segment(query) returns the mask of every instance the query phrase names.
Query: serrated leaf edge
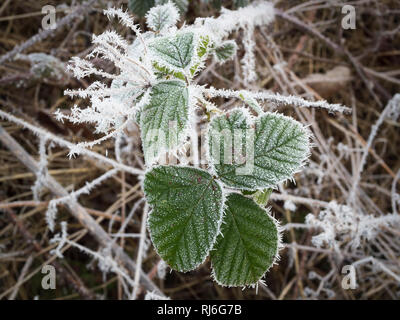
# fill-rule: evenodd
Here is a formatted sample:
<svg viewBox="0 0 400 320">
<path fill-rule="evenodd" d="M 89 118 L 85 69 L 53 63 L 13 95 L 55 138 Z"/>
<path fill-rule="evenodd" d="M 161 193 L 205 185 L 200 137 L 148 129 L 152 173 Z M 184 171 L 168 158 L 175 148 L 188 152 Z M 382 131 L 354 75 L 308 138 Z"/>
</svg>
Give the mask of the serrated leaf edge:
<svg viewBox="0 0 400 320">
<path fill-rule="evenodd" d="M 278 265 L 278 261 L 280 261 L 279 251 L 284 248 L 282 239 L 284 230 L 280 223 L 280 221 L 275 218 L 271 213 L 272 212 L 271 207 L 263 208 L 256 203 L 272 220 L 277 230 L 277 236 L 278 240 L 277 247 L 273 261 L 256 283 L 247 284 L 240 286 L 228 285 L 223 283 L 217 279 L 211 259 L 210 258 L 211 266 L 211 278 L 220 286 L 229 288 L 236 287 L 241 287 L 243 290 L 247 288 L 255 288 L 259 282 L 263 283 L 263 279 L 265 276 L 274 265 Z M 228 193 L 237 193 L 247 198 L 250 198 L 243 195 L 237 191 L 236 190 Z M 224 204 L 224 209 L 226 208 L 226 204 Z M 225 200 L 228 199 L 226 195 Z M 224 218 L 225 216 L 225 210 L 224 212 Z M 215 249 L 213 248 L 210 252 Z"/>
<path fill-rule="evenodd" d="M 222 181 L 221 182 L 225 187 L 230 188 L 243 190 L 250 191 L 255 191 L 262 190 L 266 188 L 273 188 L 280 183 L 284 183 L 288 181 L 295 183 L 294 175 L 302 171 L 303 167 L 308 163 L 311 152 L 311 148 L 314 146 L 311 142 L 312 136 L 310 129 L 309 130 L 310 125 L 306 126 L 300 122 L 290 117 L 277 112 L 272 112 L 266 111 L 261 115 L 257 117 L 252 116 L 247 109 L 242 107 L 243 108 L 234 108 L 229 110 L 229 114 L 235 110 L 240 110 L 244 112 L 246 119 L 251 121 L 248 125 L 253 125 L 259 118 L 265 116 L 269 114 L 274 114 L 284 118 L 288 120 L 293 123 L 299 124 L 305 132 L 308 143 L 308 152 L 304 156 L 304 158 L 301 162 L 297 170 L 296 170 L 290 175 L 286 176 L 274 185 L 264 186 L 253 188 L 242 187 L 238 188 L 233 186 L 229 186 Z M 207 163 L 209 163 L 210 171 L 211 172 L 220 179 L 221 178 L 216 171 L 213 161 L 209 151 L 209 135 L 210 125 L 209 123 L 205 140 L 206 146 L 205 145 Z M 214 115 L 211 119 L 210 123 L 215 117 L 219 117 L 222 115 Z"/>
<path fill-rule="evenodd" d="M 182 147 L 184 147 L 185 142 L 190 135 L 190 131 L 193 130 L 193 121 L 195 116 L 194 111 L 195 113 L 195 98 L 194 98 L 191 86 L 186 85 L 186 83 L 179 79 L 172 79 L 170 80 L 162 80 L 158 82 L 153 85 L 154 86 L 162 82 L 174 81 L 178 81 L 184 83 L 188 91 L 188 119 L 186 124 L 177 138 L 178 143 L 175 147 L 171 149 L 164 147 L 158 149 L 158 156 L 152 158 L 150 162 L 145 163 L 145 167 L 150 169 L 154 168 L 154 164 L 158 162 L 167 152 L 174 153 L 178 153 Z M 142 141 L 143 141 L 141 124 L 139 124 L 141 131 L 140 137 Z"/>
<path fill-rule="evenodd" d="M 222 184 L 219 180 L 214 178 L 214 177 L 209 171 L 204 169 L 191 166 L 183 165 L 177 164 L 179 165 L 171 165 L 171 166 L 184 168 L 197 169 L 204 172 L 209 173 L 212 177 L 213 181 L 215 181 L 220 188 L 221 192 L 222 198 L 221 208 L 219 214 L 220 218 L 217 222 L 217 230 L 216 234 L 212 240 L 211 246 L 209 251 L 203 260 L 192 269 L 188 270 L 177 270 L 172 267 L 163 259 L 159 253 L 157 248 L 154 244 L 152 236 L 149 225 L 149 219 L 153 211 L 153 207 L 147 216 L 146 225 L 150 238 L 152 244 L 154 249 L 159 257 L 166 263 L 171 270 L 177 271 L 183 273 L 187 273 L 196 269 L 206 261 L 209 256 L 211 251 L 216 243 L 217 238 L 221 232 L 221 226 L 223 222 L 223 219 L 225 215 L 226 201 L 226 193 Z M 156 165 L 146 170 L 144 174 L 141 178 L 141 187 L 143 192 L 146 196 L 144 189 L 144 179 L 146 174 L 156 168 L 163 167 L 166 165 Z"/>
<path fill-rule="evenodd" d="M 235 51 L 233 55 L 228 58 L 224 60 L 219 59 L 216 53 L 217 48 L 216 47 L 213 51 L 213 56 L 219 65 L 223 64 L 224 63 L 234 59 L 235 55 L 237 54 L 238 46 L 236 42 L 237 41 L 231 40 L 226 40 L 228 41 L 224 41 L 220 46 L 224 46 L 223 45 L 228 43 L 233 44 L 235 48 L 234 51 Z"/>
<path fill-rule="evenodd" d="M 211 156 L 209 141 L 209 132 L 211 125 L 212 121 L 216 118 L 222 116 L 219 114 L 215 114 L 211 116 L 211 117 L 204 140 L 205 156 L 206 160 L 209 165 L 209 169 L 212 174 L 220 179 L 213 164 L 213 159 Z M 226 113 L 232 113 L 236 111 L 241 111 L 244 115 L 247 121 L 252 121 L 255 119 L 246 108 L 242 107 L 236 107 L 231 109 Z M 222 184 L 227 188 L 233 188 L 231 187 L 226 185 L 221 181 Z"/>
<path fill-rule="evenodd" d="M 153 42 L 157 41 L 163 37 L 167 38 L 171 38 L 176 36 L 180 34 L 189 33 L 193 33 L 193 40 L 194 44 L 193 51 L 193 56 L 192 60 L 190 64 L 184 68 L 178 68 L 159 58 L 149 50 L 148 55 L 151 61 L 157 62 L 161 67 L 165 67 L 169 69 L 174 72 L 183 72 L 190 79 L 190 70 L 199 60 L 197 56 L 197 51 L 199 44 L 199 36 L 198 31 L 191 27 L 187 27 L 184 32 L 180 29 L 172 32 L 167 35 L 150 39 L 146 45 L 151 46 Z"/>
</svg>

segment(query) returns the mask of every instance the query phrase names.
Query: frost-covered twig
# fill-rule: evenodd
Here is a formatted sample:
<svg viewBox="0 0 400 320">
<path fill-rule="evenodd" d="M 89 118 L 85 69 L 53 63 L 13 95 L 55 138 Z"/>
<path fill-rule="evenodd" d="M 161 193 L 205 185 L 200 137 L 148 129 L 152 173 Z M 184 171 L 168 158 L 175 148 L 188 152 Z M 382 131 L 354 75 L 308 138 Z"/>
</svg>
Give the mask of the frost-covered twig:
<svg viewBox="0 0 400 320">
<path fill-rule="evenodd" d="M 251 92 L 252 91 L 243 90 L 237 91 L 225 89 L 215 89 L 213 86 L 208 89 L 200 86 L 200 90 L 210 98 L 214 97 L 235 98 L 241 99 L 240 95 L 245 94 L 257 100 L 266 101 L 274 103 L 279 104 L 296 107 L 308 107 L 323 108 L 328 110 L 331 112 L 351 113 L 351 109 L 347 107 L 343 106 L 339 104 L 329 104 L 326 100 L 314 101 L 308 101 L 300 97 L 289 95 L 291 96 L 285 96 L 278 93 L 273 93 L 265 91 Z"/>
<path fill-rule="evenodd" d="M 363 172 L 367 157 L 368 157 L 369 151 L 372 147 L 372 144 L 377 134 L 380 127 L 384 121 L 388 116 L 391 113 L 395 110 L 399 108 L 400 102 L 400 98 L 399 100 L 400 95 L 395 95 L 388 103 L 384 109 L 381 113 L 376 123 L 372 126 L 371 131 L 366 144 L 363 151 L 362 157 L 358 165 L 357 172 L 355 173 L 351 191 L 349 197 L 350 201 L 353 202 L 356 194 L 360 179 L 361 179 L 361 173 Z"/>
<path fill-rule="evenodd" d="M 381 270 L 387 274 L 392 277 L 400 284 L 400 275 L 399 275 L 395 273 L 386 266 L 386 265 L 375 258 L 371 256 L 364 258 L 357 261 L 352 264 L 354 267 L 370 262 L 374 265 L 378 266 Z"/>
<path fill-rule="evenodd" d="M 392 214 L 376 217 L 370 214 L 360 214 L 347 205 L 340 205 L 335 201 L 331 201 L 328 208 L 320 212 L 318 218 L 312 214 L 306 215 L 306 224 L 310 227 L 320 229 L 323 231 L 312 239 L 312 243 L 317 247 L 322 247 L 326 246 L 335 250 L 340 256 L 343 244 L 348 242 L 352 249 L 358 248 L 364 239 L 371 242 L 382 230 L 382 226 L 400 226 L 400 216 Z"/>
<path fill-rule="evenodd" d="M 234 11 L 223 8 L 221 11 L 221 15 L 217 18 L 197 18 L 195 22 L 195 27 L 201 27 L 209 34 L 217 40 L 220 40 L 226 37 L 234 31 L 241 29 L 245 29 L 249 27 L 250 24 L 252 28 L 259 26 L 267 25 L 273 21 L 275 10 L 272 3 L 267 1 L 264 1 L 257 4 L 247 6 Z"/>
<path fill-rule="evenodd" d="M 147 204 L 146 203 L 143 212 L 142 220 L 141 225 L 140 237 L 139 246 L 136 263 L 137 267 L 135 275 L 134 282 L 132 298 L 136 299 L 138 293 L 139 287 L 140 272 L 139 271 L 142 265 L 144 249 L 146 237 L 147 217 L 149 209 Z"/>
<path fill-rule="evenodd" d="M 47 171 L 47 166 L 46 143 L 47 142 L 42 136 L 39 141 L 39 149 L 40 159 L 38 165 L 39 163 L 39 169 L 36 175 L 37 178 L 32 188 L 32 191 L 34 200 L 39 201 L 39 195 L 46 182 L 48 172 Z"/>
<path fill-rule="evenodd" d="M 57 212 L 57 206 L 63 203 L 67 203 L 70 201 L 75 201 L 83 194 L 89 194 L 92 189 L 102 183 L 102 182 L 116 174 L 120 170 L 116 169 L 113 169 L 108 171 L 104 174 L 90 182 L 86 182 L 86 185 L 78 190 L 72 192 L 66 196 L 59 198 L 51 200 L 49 204 L 48 209 L 46 213 L 46 220 L 50 230 L 54 232 L 56 214 Z"/>
<path fill-rule="evenodd" d="M 400 179 L 400 169 L 399 169 L 394 179 L 393 180 L 391 190 L 391 197 L 393 214 L 398 214 L 397 207 L 399 204 L 400 206 L 400 195 L 397 191 L 396 193 L 396 186 L 398 182 Z"/>
<path fill-rule="evenodd" d="M 6 119 L 11 122 L 13 122 L 23 127 L 28 129 L 36 135 L 45 139 L 53 142 L 57 144 L 62 147 L 65 147 L 69 149 L 74 149 L 81 154 L 85 155 L 98 161 L 102 163 L 105 163 L 113 167 L 135 175 L 140 175 L 144 174 L 144 171 L 139 169 L 124 165 L 113 160 L 109 158 L 103 156 L 95 152 L 88 150 L 84 148 L 79 148 L 79 150 L 76 150 L 76 145 L 55 135 L 48 131 L 37 126 L 30 124 L 25 121 L 5 112 L 0 109 L 0 117 Z"/>
<path fill-rule="evenodd" d="M 109 255 L 105 255 L 98 252 L 93 251 L 88 248 L 68 239 L 67 235 L 67 225 L 65 222 L 61 224 L 62 230 L 62 234 L 56 234 L 50 241 L 50 243 L 58 243 L 57 249 L 54 252 L 55 254 L 60 255 L 59 251 L 64 245 L 68 244 L 73 247 L 78 249 L 84 253 L 95 258 L 95 259 L 99 261 L 99 266 L 103 272 L 113 272 L 121 276 L 128 282 L 131 287 L 133 287 L 134 283 L 133 279 L 120 267 L 113 257 Z"/>
</svg>

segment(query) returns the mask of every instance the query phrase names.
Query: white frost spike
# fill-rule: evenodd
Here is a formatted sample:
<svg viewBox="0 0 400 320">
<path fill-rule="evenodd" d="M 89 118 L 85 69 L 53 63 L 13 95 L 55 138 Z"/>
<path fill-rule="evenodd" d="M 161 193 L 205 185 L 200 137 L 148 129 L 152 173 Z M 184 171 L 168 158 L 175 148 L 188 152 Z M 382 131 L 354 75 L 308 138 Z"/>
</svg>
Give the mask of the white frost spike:
<svg viewBox="0 0 400 320">
<path fill-rule="evenodd" d="M 388 103 L 390 109 L 388 115 L 388 119 L 393 119 L 391 120 L 397 121 L 400 115 L 400 93 L 398 93 L 393 96 L 393 97 Z"/>
<path fill-rule="evenodd" d="M 284 209 L 287 210 L 292 211 L 290 212 L 295 212 L 297 208 L 294 202 L 290 200 L 286 200 L 284 203 Z"/>
<path fill-rule="evenodd" d="M 59 198 L 51 200 L 49 204 L 48 209 L 46 213 L 46 219 L 48 226 L 51 231 L 54 231 L 56 215 L 57 213 L 57 205 L 64 203 L 67 204 L 76 201 L 79 196 L 83 194 L 89 194 L 92 189 L 100 184 L 105 180 L 116 174 L 120 170 L 116 169 L 112 169 L 107 172 L 99 177 L 90 182 L 86 182 L 86 185 L 80 189 L 72 192 L 66 196 Z"/>
<path fill-rule="evenodd" d="M 39 149 L 40 158 L 39 165 L 39 169 L 36 173 L 37 180 L 32 188 L 32 190 L 33 196 L 36 201 L 39 201 L 39 197 L 40 193 L 45 186 L 47 181 L 48 175 L 47 165 L 48 165 L 47 159 L 46 148 L 46 144 L 47 140 L 44 137 L 40 138 Z"/>
<path fill-rule="evenodd" d="M 244 31 L 243 43 L 245 51 L 245 55 L 243 56 L 242 63 L 244 81 L 247 86 L 258 78 L 255 71 L 256 63 L 254 52 L 255 41 L 253 40 L 254 26 L 250 24 Z"/>
<path fill-rule="evenodd" d="M 170 300 L 170 298 L 169 297 L 161 296 L 153 292 L 148 291 L 145 296 L 145 300 Z"/>
<path fill-rule="evenodd" d="M 159 279 L 165 279 L 166 274 L 168 267 L 167 263 L 163 260 L 160 260 L 160 261 L 157 266 L 157 275 Z"/>
<path fill-rule="evenodd" d="M 286 105 L 296 107 L 306 107 L 323 108 L 328 110 L 332 112 L 351 113 L 351 109 L 342 105 L 338 104 L 329 104 L 326 100 L 312 101 L 308 101 L 300 97 L 290 95 L 286 96 L 282 95 L 278 93 L 274 93 L 267 91 L 260 91 L 256 92 L 248 91 L 244 90 L 238 91 L 227 89 L 217 89 L 212 86 L 208 89 L 199 86 L 198 89 L 204 93 L 208 98 L 219 97 L 230 98 L 234 98 L 243 99 L 240 97 L 245 94 L 254 99 L 262 101 L 268 101 L 272 103 Z"/>
<path fill-rule="evenodd" d="M 260 3 L 252 5 L 232 11 L 224 8 L 221 11 L 221 15 L 217 18 L 198 18 L 195 22 L 196 27 L 201 27 L 206 34 L 209 34 L 217 44 L 222 39 L 228 36 L 232 32 L 239 29 L 247 29 L 250 25 L 254 27 L 263 25 L 267 25 L 274 20 L 274 8 L 271 2 L 264 1 Z"/>
<path fill-rule="evenodd" d="M 179 19 L 179 15 L 178 10 L 174 4 L 170 2 L 163 5 L 156 6 L 150 9 L 146 15 L 146 22 L 149 28 L 155 31 L 162 32 L 166 31 L 170 27 L 174 26 Z"/>
<path fill-rule="evenodd" d="M 109 8 L 103 11 L 106 16 L 107 14 L 108 19 L 115 17 L 119 19 L 120 23 L 128 27 L 134 31 L 137 35 L 140 33 L 140 29 L 136 24 L 135 26 L 134 21 L 127 11 L 123 11 L 122 9 L 113 8 Z"/>
</svg>

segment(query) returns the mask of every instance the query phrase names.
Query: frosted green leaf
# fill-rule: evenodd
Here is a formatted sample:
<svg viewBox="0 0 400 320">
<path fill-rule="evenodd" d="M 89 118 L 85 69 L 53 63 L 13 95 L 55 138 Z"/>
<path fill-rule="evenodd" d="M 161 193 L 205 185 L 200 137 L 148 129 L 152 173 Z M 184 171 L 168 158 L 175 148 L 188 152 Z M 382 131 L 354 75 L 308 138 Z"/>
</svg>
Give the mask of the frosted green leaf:
<svg viewBox="0 0 400 320">
<path fill-rule="evenodd" d="M 204 63 L 207 57 L 206 53 L 207 54 L 212 46 L 209 36 L 200 36 L 199 39 L 197 49 L 197 55 L 198 59 L 197 60 L 198 62 L 193 65 L 190 69 L 190 73 L 193 77 L 205 64 Z"/>
<path fill-rule="evenodd" d="M 273 190 L 274 189 L 268 188 L 267 189 L 261 190 L 257 190 L 253 197 L 254 200 L 258 205 L 263 206 L 267 205 L 269 198 Z"/>
<path fill-rule="evenodd" d="M 243 92 L 239 94 L 239 98 L 242 100 L 249 106 L 253 109 L 256 114 L 260 114 L 259 115 L 264 113 L 261 106 L 259 104 L 254 98 L 244 92 Z"/>
<path fill-rule="evenodd" d="M 175 72 L 171 70 L 164 66 L 161 66 L 155 62 L 154 61 L 153 66 L 155 70 L 155 75 L 156 75 L 158 79 L 164 79 L 168 78 L 170 79 L 172 77 L 185 81 L 185 77 L 182 72 Z"/>
<path fill-rule="evenodd" d="M 237 45 L 236 45 L 235 41 L 231 40 L 227 41 L 226 41 L 219 46 L 215 48 L 214 52 L 215 56 L 219 62 L 223 62 L 229 59 L 233 58 L 236 53 L 237 49 Z"/>
<path fill-rule="evenodd" d="M 146 15 L 146 22 L 149 28 L 155 31 L 164 31 L 170 27 L 175 25 L 179 18 L 179 14 L 176 8 L 173 3 L 169 2 L 168 3 L 151 8 Z"/>
<path fill-rule="evenodd" d="M 197 54 L 199 58 L 203 58 L 205 54 L 206 54 L 208 50 L 212 45 L 209 36 L 205 35 L 207 36 L 200 36 L 199 39 L 199 44 L 197 50 Z"/>
<path fill-rule="evenodd" d="M 186 272 L 195 268 L 204 261 L 213 245 L 217 236 L 222 218 L 222 204 L 223 200 L 222 191 L 219 185 L 207 171 L 190 167 L 170 166 L 160 166 L 154 168 L 146 174 L 144 182 L 144 190 L 147 200 L 153 207 L 148 220 L 148 225 L 152 241 L 159 255 L 175 270 Z"/>
<path fill-rule="evenodd" d="M 137 118 L 140 122 L 142 142 L 145 160 L 147 165 L 153 164 L 163 152 L 169 150 L 174 150 L 186 138 L 186 134 L 188 123 L 188 90 L 185 83 L 179 80 L 172 80 L 168 81 L 161 81 L 152 88 L 150 102 L 141 109 L 139 118 Z"/>
<path fill-rule="evenodd" d="M 309 136 L 307 131 L 299 122 L 280 114 L 266 112 L 253 122 L 242 109 L 237 109 L 226 115 L 215 117 L 211 122 L 208 135 L 209 139 L 209 151 L 212 165 L 215 171 L 224 184 L 231 187 L 250 190 L 269 188 L 292 177 L 295 172 L 300 169 L 309 155 Z"/>
<path fill-rule="evenodd" d="M 178 9 L 181 14 L 185 13 L 187 12 L 189 3 L 188 0 L 172 0 L 172 1 Z M 169 2 L 171 0 L 156 0 L 156 4 L 165 4 Z"/>
<path fill-rule="evenodd" d="M 128 3 L 128 8 L 134 13 L 141 17 L 144 17 L 146 13 L 147 13 L 149 9 L 155 6 L 155 1 L 153 0 L 129 0 Z"/>
<path fill-rule="evenodd" d="M 170 37 L 163 37 L 157 38 L 149 44 L 149 47 L 153 57 L 159 64 L 170 68 L 175 70 L 180 71 L 184 69 L 189 66 L 192 62 L 193 57 L 194 53 L 194 34 L 191 32 L 187 32 L 183 33 L 179 33 L 174 36 Z"/>
<path fill-rule="evenodd" d="M 219 284 L 227 286 L 245 286 L 255 284 L 273 264 L 278 253 L 279 243 L 279 237 L 277 225 L 274 220 L 267 211 L 259 207 L 254 201 L 236 193 L 232 193 L 227 197 L 224 221 L 221 227 L 221 233 L 218 237 L 213 249 L 210 253 L 214 277 Z"/>
</svg>

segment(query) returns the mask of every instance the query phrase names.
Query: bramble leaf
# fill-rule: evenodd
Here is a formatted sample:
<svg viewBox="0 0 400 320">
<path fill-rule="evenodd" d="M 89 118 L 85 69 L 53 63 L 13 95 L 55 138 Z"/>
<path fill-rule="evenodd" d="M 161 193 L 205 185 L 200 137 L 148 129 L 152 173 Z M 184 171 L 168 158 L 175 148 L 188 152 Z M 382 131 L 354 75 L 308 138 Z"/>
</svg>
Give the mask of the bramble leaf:
<svg viewBox="0 0 400 320">
<path fill-rule="evenodd" d="M 155 75 L 156 75 L 158 79 L 169 79 L 173 77 L 185 81 L 185 77 L 182 72 L 175 72 L 167 68 L 168 67 L 158 65 L 156 61 L 155 63 L 154 61 L 153 66 L 155 70 Z"/>
<path fill-rule="evenodd" d="M 152 89 L 150 102 L 143 107 L 138 118 L 140 122 L 142 142 L 145 160 L 148 166 L 155 162 L 164 151 L 173 150 L 186 138 L 186 130 L 188 126 L 188 89 L 183 81 L 177 80 L 171 80 L 167 81 L 162 81 L 156 84 Z"/>
<path fill-rule="evenodd" d="M 144 182 L 144 190 L 147 200 L 153 207 L 148 220 L 148 225 L 153 243 L 158 253 L 173 269 L 186 272 L 195 268 L 204 261 L 213 245 L 219 230 L 222 217 L 222 208 L 223 200 L 222 191 L 219 185 L 209 173 L 203 170 L 190 167 L 170 166 L 160 166 L 154 168 L 146 174 Z"/>
<path fill-rule="evenodd" d="M 162 37 L 154 39 L 149 45 L 150 50 L 155 61 L 159 64 L 167 67 L 176 71 L 182 71 L 187 67 L 191 65 L 193 59 L 195 46 L 194 41 L 194 34 L 191 32 L 187 32 L 183 33 L 177 33 L 176 35 L 168 37 Z"/>
<path fill-rule="evenodd" d="M 261 206 L 266 206 L 268 202 L 269 198 L 272 193 L 273 189 L 271 188 L 266 188 L 268 189 L 260 190 L 256 190 L 258 191 L 254 194 L 253 198 L 256 203 Z"/>
<path fill-rule="evenodd" d="M 209 149 L 211 160 L 211 164 L 219 177 L 225 185 L 236 188 L 251 190 L 268 188 L 293 177 L 293 174 L 303 165 L 309 155 L 309 136 L 307 131 L 298 121 L 280 114 L 266 112 L 253 122 L 242 109 L 237 109 L 228 114 L 213 118 L 211 122 L 208 135 L 209 139 Z"/>
<path fill-rule="evenodd" d="M 141 17 L 144 17 L 148 11 L 152 8 L 157 5 L 163 5 L 169 2 L 169 0 L 129 0 L 128 3 L 128 8 L 134 13 Z M 188 8 L 188 0 L 172 0 L 173 4 L 174 3 L 181 14 L 186 12 Z"/>
<path fill-rule="evenodd" d="M 279 238 L 278 229 L 276 223 L 266 210 L 259 207 L 254 201 L 236 193 L 228 194 L 226 205 L 224 222 L 221 226 L 221 233 L 218 237 L 213 249 L 210 255 L 215 279 L 219 284 L 227 286 L 243 286 L 252 285 L 256 283 L 272 265 L 278 253 L 279 243 Z"/>
<path fill-rule="evenodd" d="M 199 39 L 197 49 L 197 63 L 194 63 L 190 69 L 190 75 L 193 76 L 202 69 L 205 65 L 204 63 L 208 55 L 207 54 L 212 46 L 213 45 L 211 41 L 210 40 L 209 36 L 200 36 Z"/>
<path fill-rule="evenodd" d="M 181 14 L 186 13 L 188 9 L 189 1 L 187 0 L 172 0 L 172 1 L 178 9 L 180 13 Z M 156 0 L 156 2 L 158 5 L 163 4 L 165 4 L 169 2 L 171 0 Z"/>
<path fill-rule="evenodd" d="M 164 31 L 170 27 L 175 25 L 179 18 L 179 14 L 174 4 L 170 2 L 151 8 L 146 15 L 146 22 L 149 28 L 155 31 Z"/>
<path fill-rule="evenodd" d="M 230 41 L 226 41 L 219 46 L 215 48 L 214 53 L 215 56 L 218 62 L 224 62 L 232 58 L 236 54 L 237 48 L 236 42 L 232 40 L 228 40 Z"/>
</svg>

